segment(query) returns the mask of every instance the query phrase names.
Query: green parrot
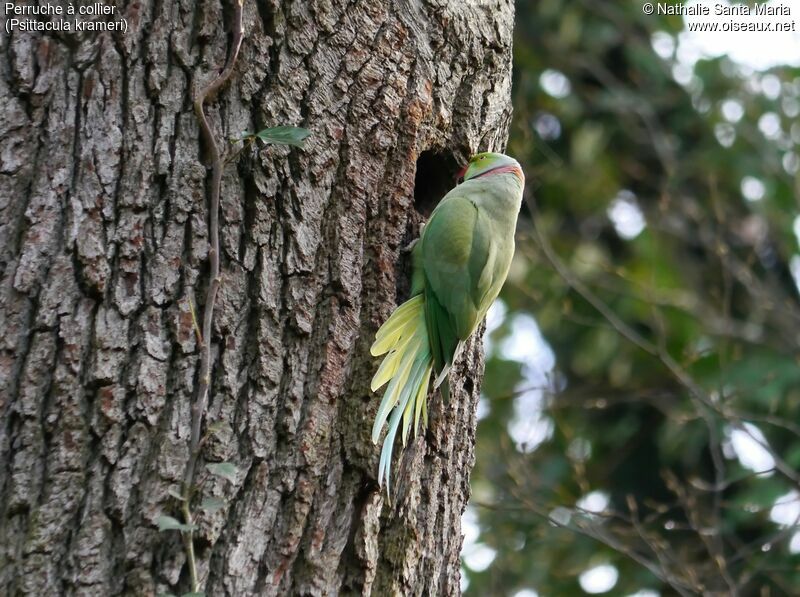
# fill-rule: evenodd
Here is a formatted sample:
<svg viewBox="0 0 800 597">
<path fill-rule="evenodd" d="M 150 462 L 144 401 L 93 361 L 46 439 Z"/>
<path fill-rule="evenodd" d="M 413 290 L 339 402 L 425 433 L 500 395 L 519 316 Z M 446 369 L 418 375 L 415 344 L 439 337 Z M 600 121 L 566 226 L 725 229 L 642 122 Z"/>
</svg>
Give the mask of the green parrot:
<svg viewBox="0 0 800 597">
<path fill-rule="evenodd" d="M 440 387 L 445 401 L 449 395 L 447 376 L 464 343 L 484 318 L 506 279 L 514 251 L 514 234 L 524 186 L 524 175 L 518 161 L 504 154 L 487 152 L 474 155 L 459 175 L 459 184 L 446 194 L 430 216 L 412 250 L 413 269 L 411 298 L 396 309 L 378 331 L 370 352 L 374 356 L 386 355 L 370 384 L 373 392 L 388 382 L 372 430 L 372 442 L 377 444 L 384 424 L 388 421 L 389 428 L 383 443 L 378 473 L 380 486 L 385 481 L 389 493 L 392 449 L 402 419 L 402 440 L 405 447 L 412 421 L 415 438 L 422 418 L 423 429 L 428 426 L 427 397 L 430 380 L 434 375 L 434 388 Z"/>
</svg>

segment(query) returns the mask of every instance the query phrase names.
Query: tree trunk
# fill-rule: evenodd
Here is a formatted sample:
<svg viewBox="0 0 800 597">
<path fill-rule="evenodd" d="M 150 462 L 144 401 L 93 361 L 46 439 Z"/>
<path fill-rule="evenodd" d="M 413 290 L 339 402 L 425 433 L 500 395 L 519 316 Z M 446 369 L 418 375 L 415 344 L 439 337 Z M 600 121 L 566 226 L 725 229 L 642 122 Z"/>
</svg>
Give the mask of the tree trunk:
<svg viewBox="0 0 800 597">
<path fill-rule="evenodd" d="M 511 2 L 441 0 L 245 1 L 244 42 L 230 81 L 205 109 L 219 143 L 230 154 L 228 139 L 267 126 L 298 125 L 313 131 L 304 149 L 272 146 L 246 150 L 224 168 L 220 210 L 221 278 L 213 324 L 211 390 L 202 428 L 214 430 L 202 447 L 198 477 L 204 492 L 225 501 L 219 511 L 197 510 L 197 570 L 207 595 L 458 594 L 461 515 L 468 496 L 482 359 L 478 338 L 460 358 L 449 403 L 432 396 L 430 428 L 396 458 L 397 482 L 391 504 L 376 485 L 379 449 L 369 439 L 379 399 L 368 388 L 378 362 L 368 352 L 375 331 L 407 293 L 409 263 L 403 247 L 418 235 L 420 223 L 451 182 L 458 161 L 477 148 L 503 148 L 510 118 Z M 109 20 L 127 19 L 128 32 L 14 33 L 1 36 L 0 197 L 0 351 L 0 593 L 4 595 L 148 595 L 189 591 L 188 567 L 180 532 L 159 532 L 154 521 L 163 513 L 181 519 L 179 503 L 168 491 L 180 485 L 189 454 L 191 407 L 196 398 L 200 349 L 190 305 L 202 316 L 209 279 L 209 178 L 207 152 L 192 106 L 193 92 L 217 76 L 230 50 L 232 11 L 227 3 L 142 0 L 119 4 Z M 206 474 L 204 464 L 225 461 L 239 467 L 234 482 Z"/>
</svg>

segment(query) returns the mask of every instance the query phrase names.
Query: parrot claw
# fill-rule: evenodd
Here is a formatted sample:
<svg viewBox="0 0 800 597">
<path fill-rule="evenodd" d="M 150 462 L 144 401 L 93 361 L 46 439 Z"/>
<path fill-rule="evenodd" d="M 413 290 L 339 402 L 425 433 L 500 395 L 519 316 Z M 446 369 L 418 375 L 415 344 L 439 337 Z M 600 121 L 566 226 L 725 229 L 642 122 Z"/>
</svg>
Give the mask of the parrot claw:
<svg viewBox="0 0 800 597">
<path fill-rule="evenodd" d="M 420 238 L 416 238 L 402 248 L 401 247 L 401 252 L 405 253 L 409 253 L 413 250 L 417 243 L 419 239 Z"/>
</svg>

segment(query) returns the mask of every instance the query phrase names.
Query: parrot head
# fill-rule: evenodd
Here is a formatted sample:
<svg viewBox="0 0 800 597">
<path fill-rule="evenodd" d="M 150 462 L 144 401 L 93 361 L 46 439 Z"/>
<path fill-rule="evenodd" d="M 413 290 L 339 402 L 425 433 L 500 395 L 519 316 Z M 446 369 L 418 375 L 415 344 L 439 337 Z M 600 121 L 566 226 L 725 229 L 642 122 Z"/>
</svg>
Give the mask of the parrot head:
<svg viewBox="0 0 800 597">
<path fill-rule="evenodd" d="M 523 175 L 520 165 L 515 159 L 501 153 L 488 152 L 484 152 L 473 155 L 466 166 L 459 172 L 457 180 L 459 184 L 465 181 L 483 176 L 510 172 L 515 174 L 521 179 L 523 179 Z"/>
</svg>

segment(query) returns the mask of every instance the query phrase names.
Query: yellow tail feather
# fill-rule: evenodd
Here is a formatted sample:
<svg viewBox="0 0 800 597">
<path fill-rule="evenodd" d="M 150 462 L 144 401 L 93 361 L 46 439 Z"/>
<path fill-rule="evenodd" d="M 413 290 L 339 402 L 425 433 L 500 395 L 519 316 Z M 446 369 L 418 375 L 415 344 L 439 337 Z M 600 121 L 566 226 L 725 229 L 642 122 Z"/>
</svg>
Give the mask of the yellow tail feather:
<svg viewBox="0 0 800 597">
<path fill-rule="evenodd" d="M 373 391 L 388 383 L 377 412 L 372 432 L 372 441 L 377 444 L 382 429 L 388 420 L 388 431 L 383 441 L 379 469 L 379 482 L 382 487 L 384 479 L 389 493 L 392 450 L 398 429 L 402 426 L 402 444 L 406 444 L 412 421 L 416 438 L 421 419 L 423 428 L 427 426 L 427 396 L 433 364 L 425 320 L 424 299 L 421 294 L 407 301 L 396 310 L 378 331 L 370 352 L 375 356 L 386 354 L 371 383 Z"/>
<path fill-rule="evenodd" d="M 396 347 L 392 349 L 382 362 L 378 370 L 371 381 L 371 390 L 376 391 L 394 377 L 400 364 L 406 346 L 412 337 L 410 336 L 400 341 Z"/>
<path fill-rule="evenodd" d="M 416 325 L 416 319 L 420 310 L 424 304 L 424 299 L 421 294 L 407 301 L 396 310 L 392 314 L 389 318 L 381 327 L 376 334 L 376 338 L 370 350 L 372 356 L 379 356 L 389 351 L 400 337 L 411 332 Z"/>
</svg>

